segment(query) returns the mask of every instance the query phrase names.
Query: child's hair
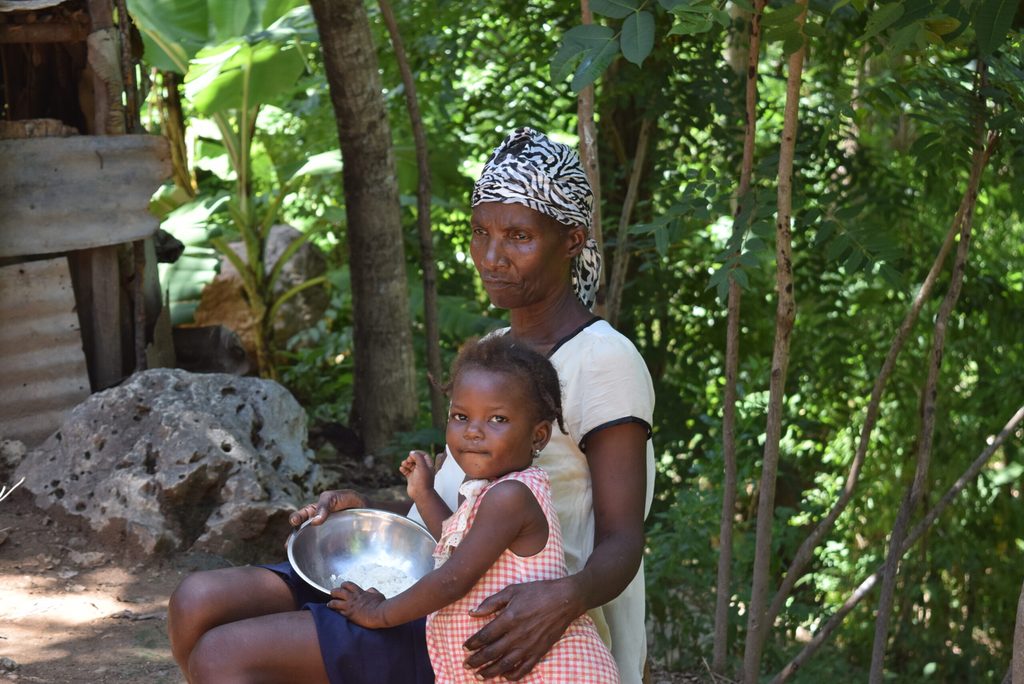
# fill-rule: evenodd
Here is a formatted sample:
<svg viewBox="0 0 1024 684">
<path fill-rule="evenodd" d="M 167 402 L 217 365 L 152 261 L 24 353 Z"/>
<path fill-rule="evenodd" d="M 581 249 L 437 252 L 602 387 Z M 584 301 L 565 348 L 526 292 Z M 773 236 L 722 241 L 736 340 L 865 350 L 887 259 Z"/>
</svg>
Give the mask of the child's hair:
<svg viewBox="0 0 1024 684">
<path fill-rule="evenodd" d="M 467 368 L 478 368 L 490 371 L 505 373 L 521 380 L 527 389 L 538 414 L 537 419 L 556 422 L 560 430 L 565 434 L 561 400 L 561 389 L 557 372 L 548 359 L 506 334 L 495 334 L 479 339 L 471 340 L 464 344 L 452 364 L 449 381 L 441 388 L 449 395 L 458 375 Z"/>
</svg>

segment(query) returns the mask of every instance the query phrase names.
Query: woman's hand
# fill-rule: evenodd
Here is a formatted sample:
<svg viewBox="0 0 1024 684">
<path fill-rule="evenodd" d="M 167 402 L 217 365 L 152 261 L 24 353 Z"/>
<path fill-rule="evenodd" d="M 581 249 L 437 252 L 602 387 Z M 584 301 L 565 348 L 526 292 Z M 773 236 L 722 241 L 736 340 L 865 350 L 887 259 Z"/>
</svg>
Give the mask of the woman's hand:
<svg viewBox="0 0 1024 684">
<path fill-rule="evenodd" d="M 433 461 L 427 453 L 419 450 L 414 450 L 409 452 L 408 456 L 399 466 L 400 471 L 407 480 L 407 494 L 415 502 L 422 501 L 424 496 L 433 492 L 435 472 Z"/>
<path fill-rule="evenodd" d="M 368 506 L 367 499 L 353 490 L 346 489 L 344 490 L 331 490 L 321 493 L 317 502 L 300 508 L 289 516 L 289 522 L 293 527 L 297 527 L 307 520 L 311 521 L 310 525 L 321 525 L 331 513 L 353 508 L 363 508 Z"/>
<path fill-rule="evenodd" d="M 352 622 L 364 627 L 374 629 L 386 627 L 381 607 L 386 598 L 374 587 L 364 591 L 357 585 L 351 582 L 346 582 L 331 591 L 332 600 L 327 603 L 328 607 L 337 611 L 344 615 Z"/>
<path fill-rule="evenodd" d="M 479 674 L 486 678 L 501 676 L 514 681 L 526 676 L 545 655 L 573 621 L 586 611 L 574 579 L 569 577 L 557 580 L 511 585 L 485 600 L 470 614 L 475 617 L 498 614 L 493 620 L 466 641 L 464 647 L 473 652 L 465 660 L 467 668 L 479 669 Z"/>
</svg>

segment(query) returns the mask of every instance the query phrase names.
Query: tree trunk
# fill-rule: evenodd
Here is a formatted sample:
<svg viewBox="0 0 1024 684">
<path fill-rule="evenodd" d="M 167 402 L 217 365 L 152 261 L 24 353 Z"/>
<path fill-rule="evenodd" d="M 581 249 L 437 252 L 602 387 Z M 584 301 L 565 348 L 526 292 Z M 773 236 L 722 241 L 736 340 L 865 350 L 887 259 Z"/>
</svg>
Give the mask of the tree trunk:
<svg viewBox="0 0 1024 684">
<path fill-rule="evenodd" d="M 131 43 L 131 37 L 132 21 L 126 6 L 126 0 L 115 0 L 118 22 L 123 87 L 125 95 L 125 122 L 126 132 L 130 134 L 145 133 L 141 126 L 139 104 L 139 93 L 136 76 L 137 60 L 132 56 Z"/>
<path fill-rule="evenodd" d="M 184 118 L 182 111 L 180 87 L 181 77 L 176 73 L 169 71 L 154 71 L 160 80 L 154 79 L 157 94 L 157 100 L 160 113 L 162 132 L 169 142 L 173 179 L 176 185 L 184 191 L 191 198 L 196 196 L 197 191 L 194 177 L 188 163 Z"/>
<path fill-rule="evenodd" d="M 911 486 L 905 495 L 895 521 L 886 558 L 877 612 L 869 680 L 870 684 L 881 684 L 883 679 L 884 661 L 888 642 L 890 613 L 893 605 L 902 547 L 907 528 L 914 513 L 923 496 L 930 466 L 938 388 L 947 324 L 960 294 L 970 242 L 974 208 L 978 193 L 981 173 L 985 165 L 988 147 L 985 143 L 983 120 L 979 120 L 967 196 L 968 202 L 961 218 L 960 237 L 949 288 L 941 304 L 934 326 L 934 333 L 925 388 L 922 395 L 921 408 L 922 421 L 918 443 L 915 472 Z M 979 93 L 985 84 L 984 63 L 979 61 L 977 89 Z"/>
<path fill-rule="evenodd" d="M 601 220 L 601 188 L 596 126 L 594 119 L 594 87 L 591 83 L 581 91 L 577 98 L 577 126 L 579 141 L 579 154 L 593 193 L 592 229 L 591 233 L 597 244 L 598 252 L 603 255 L 604 247 Z M 599 278 L 597 301 L 593 311 L 598 315 L 605 317 L 605 295 L 606 269 L 602 269 Z M 590 8 L 589 0 L 581 0 L 581 15 L 583 24 L 593 24 L 593 14 Z"/>
<path fill-rule="evenodd" d="M 1010 681 L 1014 684 L 1024 684 L 1024 584 L 1022 588 L 1018 603 L 1015 629 L 1013 641 L 1012 654 L 1010 672 Z"/>
<path fill-rule="evenodd" d="M 353 305 L 355 378 L 352 422 L 371 455 L 389 443 L 396 432 L 410 429 L 414 424 L 417 406 L 409 308 L 399 202 L 391 137 L 368 18 L 362 2 L 355 0 L 312 0 L 311 4 L 319 30 L 332 103 L 334 108 L 343 160 L 343 183 L 346 208 Z"/>
<path fill-rule="evenodd" d="M 415 81 L 393 11 L 388 0 L 379 0 L 382 16 L 388 29 L 405 90 L 405 97 L 413 134 L 418 168 L 417 209 L 417 221 L 420 245 L 420 263 L 423 276 L 423 310 L 426 345 L 427 370 L 430 377 L 440 383 L 442 378 L 438 313 L 437 270 L 434 258 L 431 224 L 431 206 L 432 188 L 427 141 L 419 106 Z M 438 430 L 444 429 L 447 413 L 447 404 L 439 385 L 428 382 L 432 424 Z"/>
<path fill-rule="evenodd" d="M 726 381 L 723 405 L 723 445 L 724 479 L 720 525 L 712 670 L 717 675 L 724 676 L 728 654 L 729 609 L 731 594 L 731 576 L 733 525 L 737 489 L 737 469 L 735 439 L 736 431 L 735 418 L 739 357 L 739 328 L 741 297 L 741 287 L 730 275 L 728 294 L 725 371 Z M 749 41 L 746 47 L 745 126 L 742 160 L 737 195 L 735 219 L 744 213 L 752 180 L 757 114 L 758 85 L 757 80 L 761 31 L 761 21 L 766 0 L 756 0 L 753 13 L 750 17 Z M 733 233 L 742 229 L 734 219 Z"/>
<path fill-rule="evenodd" d="M 880 409 L 882 395 L 893 370 L 897 359 L 924 305 L 929 299 L 948 255 L 960 230 L 961 222 L 970 202 L 972 192 L 977 192 L 969 184 L 941 247 L 931 267 L 891 343 L 882 367 L 875 380 L 860 433 L 858 444 L 842 493 L 827 514 L 802 543 L 786 571 L 782 583 L 773 598 L 765 619 L 770 623 L 774 622 L 814 553 L 816 548 L 830 531 L 854 495 Z M 995 147 L 990 143 L 985 152 L 982 171 L 987 164 Z"/>
<path fill-rule="evenodd" d="M 642 175 L 650 137 L 651 119 L 644 117 L 638 135 L 636 149 L 626 193 L 619 220 L 612 273 L 606 305 L 606 318 L 613 327 L 617 327 L 629 259 L 628 228 L 637 199 L 639 182 Z"/>
<path fill-rule="evenodd" d="M 748 684 L 755 684 L 759 677 L 762 651 L 771 625 L 764 622 L 771 563 L 771 546 L 776 480 L 779 458 L 785 385 L 789 359 L 790 338 L 796 315 L 795 291 L 792 258 L 792 178 L 798 120 L 798 109 L 804 57 L 806 46 L 801 46 L 788 60 L 787 86 L 778 171 L 776 234 L 776 328 L 772 357 L 765 445 L 763 454 L 756 529 L 755 550 L 743 667 L 743 681 Z M 797 0 L 802 9 L 797 22 L 801 27 L 806 16 L 806 0 Z"/>
</svg>

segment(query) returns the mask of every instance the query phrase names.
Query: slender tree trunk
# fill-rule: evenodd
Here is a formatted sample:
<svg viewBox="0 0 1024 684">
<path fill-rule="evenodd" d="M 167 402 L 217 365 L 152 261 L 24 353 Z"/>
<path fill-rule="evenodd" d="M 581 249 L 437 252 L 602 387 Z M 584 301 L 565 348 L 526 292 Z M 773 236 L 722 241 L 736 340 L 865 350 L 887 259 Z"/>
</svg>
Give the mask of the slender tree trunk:
<svg viewBox="0 0 1024 684">
<path fill-rule="evenodd" d="M 931 459 L 939 376 L 941 368 L 947 324 L 960 294 L 970 241 L 974 208 L 986 155 L 983 121 L 979 121 L 968 191 L 968 204 L 961 219 L 960 236 L 949 289 L 941 304 L 934 326 L 934 335 L 926 383 L 922 397 L 922 421 L 918 445 L 914 478 L 898 512 L 890 538 L 888 554 L 886 558 L 877 612 L 869 684 L 881 684 L 889 632 L 889 619 L 894 597 L 903 541 L 909 522 L 922 498 L 927 482 Z M 978 91 L 984 86 L 984 63 L 979 63 Z"/>
<path fill-rule="evenodd" d="M 773 598 L 765 620 L 770 623 L 774 622 L 821 541 L 829 533 L 854 494 L 880 408 L 882 395 L 900 353 L 925 303 L 929 300 L 940 272 L 960 230 L 962 219 L 970 201 L 972 190 L 969 184 L 957 212 L 930 270 L 917 293 L 892 342 L 882 366 L 876 378 L 868 404 L 857 447 L 842 493 L 827 514 L 802 543 L 789 566 L 780 587 Z M 986 149 L 983 166 L 987 164 L 993 150 L 991 143 Z"/>
<path fill-rule="evenodd" d="M 415 80 L 409 64 L 395 16 L 388 0 L 379 0 L 382 16 L 388 29 L 400 71 L 414 139 L 418 169 L 417 206 L 417 218 L 420 246 L 420 263 L 423 276 L 424 325 L 426 337 L 427 373 L 440 384 L 442 376 L 438 314 L 437 270 L 434 258 L 431 225 L 431 178 L 427 140 L 419 107 Z M 447 412 L 446 403 L 440 386 L 428 382 L 432 423 L 437 430 L 443 429 Z"/>
<path fill-rule="evenodd" d="M 604 246 L 601 219 L 601 187 L 596 125 L 594 119 L 594 86 L 592 84 L 585 87 L 579 94 L 577 100 L 577 126 L 579 141 L 579 155 L 592 189 L 594 204 L 592 216 L 592 237 L 596 240 L 598 252 L 603 255 Z M 604 268 L 599 276 L 597 302 L 594 309 L 599 316 L 605 317 L 605 290 L 606 274 Z M 590 8 L 589 0 L 581 0 L 581 15 L 583 24 L 593 24 L 593 14 Z"/>
<path fill-rule="evenodd" d="M 998 449 L 1017 429 L 1024 419 L 1024 406 L 1021 406 L 971 465 L 957 480 L 930 511 L 913 529 L 907 537 L 902 547 L 901 556 L 909 551 L 967 485 L 974 481 Z M 808 662 L 829 637 L 842 623 L 845 618 L 870 592 L 882 575 L 883 568 L 879 568 L 855 589 L 840 608 L 819 629 L 803 649 L 771 680 L 771 684 L 783 684 L 804 665 Z"/>
<path fill-rule="evenodd" d="M 184 120 L 181 103 L 180 83 L 181 77 L 176 73 L 169 71 L 156 71 L 160 79 L 157 98 L 160 114 L 163 133 L 169 142 L 173 179 L 176 185 L 187 193 L 188 197 L 195 197 L 197 191 L 195 181 L 188 163 Z"/>
<path fill-rule="evenodd" d="M 733 553 L 733 523 L 737 494 L 737 465 L 735 441 L 736 429 L 737 376 L 738 372 L 741 289 L 734 279 L 730 278 L 727 309 L 727 330 L 725 368 L 726 380 L 723 411 L 723 451 L 724 471 L 723 494 L 720 518 L 719 549 L 716 584 L 716 601 L 712 669 L 715 674 L 725 677 L 728 654 L 728 642 L 731 595 L 731 572 Z"/>
<path fill-rule="evenodd" d="M 720 525 L 712 670 L 716 674 L 724 676 L 728 654 L 728 635 L 731 592 L 731 574 L 733 535 L 733 519 L 737 494 L 736 429 L 736 411 L 739 356 L 739 331 L 741 288 L 734 278 L 730 276 L 728 293 L 725 371 L 726 379 L 723 410 L 723 445 L 724 479 Z M 752 181 L 756 128 L 757 124 L 758 72 L 762 16 L 766 0 L 755 0 L 754 12 L 750 17 L 749 41 L 747 48 L 745 98 L 745 128 L 742 159 L 733 232 L 743 229 L 737 224 L 749 201 L 749 193 Z"/>
<path fill-rule="evenodd" d="M 792 177 L 798 121 L 798 109 L 804 57 L 806 46 L 802 46 L 789 57 L 784 117 L 779 160 L 776 235 L 776 327 L 772 358 L 765 445 L 763 454 L 756 529 L 755 552 L 743 666 L 743 682 L 753 684 L 758 681 L 762 652 L 771 624 L 764 621 L 771 562 L 771 544 L 776 480 L 779 458 L 786 375 L 788 370 L 790 338 L 796 315 L 792 253 Z M 802 26 L 806 15 L 806 0 L 797 0 L 802 8 L 797 24 Z"/>
<path fill-rule="evenodd" d="M 977 624 L 977 583 L 972 581 L 971 572 L 961 564 L 962 583 L 966 590 L 966 599 L 963 603 L 962 610 L 965 614 L 961 623 L 956 625 L 950 639 L 950 643 L 958 643 L 961 652 L 969 649 L 975 638 L 975 628 Z M 965 684 L 975 684 L 978 680 L 975 669 L 968 664 Z M 927 544 L 922 544 L 922 548 L 927 548 Z"/>
<path fill-rule="evenodd" d="M 611 281 L 606 302 L 606 318 L 613 327 L 617 326 L 629 259 L 628 228 L 637 199 L 639 182 L 642 175 L 650 137 L 651 119 L 643 118 L 638 136 L 636 150 L 618 226 Z"/>
<path fill-rule="evenodd" d="M 768 611 L 766 621 L 774 622 L 821 541 L 828 534 L 854 494 L 880 408 L 882 394 L 894 367 L 897 358 L 924 304 L 929 298 L 947 257 L 960 230 L 960 226 L 971 197 L 972 189 L 969 183 L 957 212 L 938 254 L 911 305 L 892 343 L 877 377 L 870 397 L 856 452 L 842 493 L 826 517 L 822 519 L 801 545 L 785 574 L 782 584 L 774 596 Z M 982 169 L 986 166 L 994 149 L 995 138 L 986 148 Z"/>
<path fill-rule="evenodd" d="M 361 0 L 312 0 L 311 4 L 319 31 L 344 164 L 343 181 L 347 215 L 353 302 L 355 379 L 353 409 L 353 426 L 362 437 L 369 453 L 373 454 L 389 443 L 396 432 L 412 428 L 416 414 L 415 375 L 399 200 L 391 136 L 368 18 Z"/>
<path fill-rule="evenodd" d="M 125 124 L 126 132 L 131 134 L 143 132 L 141 128 L 138 91 L 136 75 L 137 62 L 132 56 L 131 43 L 131 35 L 132 21 L 126 6 L 126 0 L 114 0 L 117 11 L 121 58 L 122 78 L 125 96 Z"/>
<path fill-rule="evenodd" d="M 1022 588 L 1018 603 L 1016 621 L 1013 642 L 1011 663 L 1010 670 L 1010 681 L 1014 684 L 1024 684 L 1024 584 Z"/>
</svg>

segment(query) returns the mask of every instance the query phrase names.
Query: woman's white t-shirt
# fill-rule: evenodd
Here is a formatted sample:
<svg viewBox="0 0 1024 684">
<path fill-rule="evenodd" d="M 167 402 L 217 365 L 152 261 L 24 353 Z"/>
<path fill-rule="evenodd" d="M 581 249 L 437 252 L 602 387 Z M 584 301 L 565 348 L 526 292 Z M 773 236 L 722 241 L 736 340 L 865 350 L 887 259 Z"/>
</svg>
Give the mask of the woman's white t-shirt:
<svg viewBox="0 0 1024 684">
<path fill-rule="evenodd" d="M 563 434 L 555 425 L 550 441 L 534 463 L 546 471 L 550 479 L 554 502 L 563 534 L 567 567 L 571 575 L 581 570 L 592 552 L 594 544 L 594 520 L 590 471 L 584 451 L 587 437 L 598 430 L 625 422 L 638 422 L 651 429 L 655 397 L 651 378 L 645 363 L 633 344 L 603 320 L 595 319 L 554 347 L 548 356 L 558 373 L 562 388 L 563 413 L 568 434 Z M 640 684 L 646 655 L 645 603 L 643 565 L 637 575 L 617 598 L 590 613 L 617 662 L 623 683 Z M 453 511 L 457 508 L 458 490 L 465 476 L 453 458 L 446 458 L 435 478 L 435 489 Z M 646 488 L 645 517 L 653 496 L 654 468 L 653 444 L 648 438 L 646 449 Z M 422 523 L 422 519 L 414 505 L 408 516 Z"/>
</svg>

